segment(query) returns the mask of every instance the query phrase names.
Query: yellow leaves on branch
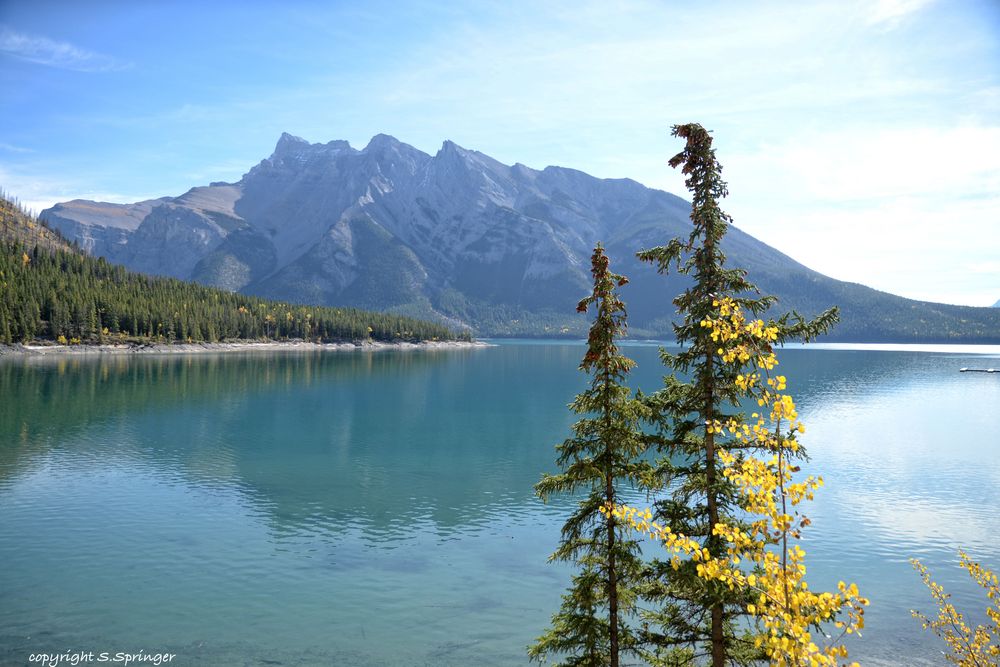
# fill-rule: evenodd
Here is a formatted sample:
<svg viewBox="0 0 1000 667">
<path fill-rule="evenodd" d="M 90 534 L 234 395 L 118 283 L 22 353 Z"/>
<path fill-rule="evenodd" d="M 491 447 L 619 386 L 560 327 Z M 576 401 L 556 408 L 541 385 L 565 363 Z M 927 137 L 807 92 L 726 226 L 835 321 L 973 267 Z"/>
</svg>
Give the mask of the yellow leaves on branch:
<svg viewBox="0 0 1000 667">
<path fill-rule="evenodd" d="M 823 485 L 823 478 L 810 476 L 799 482 L 793 477 L 800 469 L 788 462 L 788 456 L 800 450 L 796 437 L 804 432 L 793 398 L 786 392 L 787 378 L 769 373 L 779 364 L 770 344 L 777 340 L 778 329 L 759 320 L 747 322 L 738 304 L 732 298 L 713 300 L 714 315 L 703 320 L 700 325 L 708 330 L 722 364 L 730 364 L 736 392 L 768 410 L 752 414 L 750 423 L 734 418 L 705 423 L 706 434 L 719 434 L 716 444 L 723 475 L 738 488 L 743 509 L 749 514 L 747 525 L 716 524 L 713 533 L 725 542 L 726 555 L 715 558 L 695 540 L 672 532 L 653 520 L 651 511 L 624 506 L 603 508 L 603 512 L 663 543 L 676 569 L 685 557 L 695 562 L 699 577 L 750 593 L 746 611 L 757 619 L 756 645 L 766 651 L 772 665 L 836 666 L 849 655 L 841 639 L 864 628 L 864 609 L 870 602 L 861 596 L 856 585 L 840 582 L 837 592 L 813 592 L 806 583 L 805 551 L 795 543 L 810 520 L 791 509 L 805 500 L 812 500 L 816 489 Z M 726 437 L 734 446 L 731 452 L 726 446 Z M 836 637 L 827 636 L 826 630 L 836 631 Z"/>
<path fill-rule="evenodd" d="M 777 340 L 778 330 L 777 326 L 768 326 L 760 319 L 747 322 L 741 308 L 732 298 L 726 297 L 712 302 L 717 311 L 716 317 L 707 317 L 700 322 L 701 327 L 711 329 L 711 339 L 721 345 L 716 351 L 725 363 L 737 362 L 741 364 L 749 363 L 754 356 L 754 346 L 746 341 L 758 340 L 769 343 Z M 777 363 L 772 353 L 755 358 L 756 365 L 771 370 Z"/>
<path fill-rule="evenodd" d="M 918 611 L 911 611 L 912 615 L 920 621 L 924 629 L 929 629 L 941 638 L 949 647 L 950 651 L 945 657 L 951 663 L 963 667 L 994 666 L 1000 663 L 1000 584 L 995 573 L 975 562 L 963 551 L 959 551 L 961 567 L 966 570 L 971 578 L 982 588 L 990 602 L 985 611 L 990 623 L 972 628 L 966 623 L 964 615 L 956 609 L 950 601 L 950 596 L 942 586 L 933 581 L 927 568 L 915 558 L 910 562 L 918 572 L 938 606 L 938 616 L 932 620 Z"/>
<path fill-rule="evenodd" d="M 843 636 L 859 632 L 864 626 L 864 608 L 869 601 L 860 596 L 857 585 L 840 582 L 837 592 L 812 592 L 805 580 L 804 550 L 796 545 L 784 550 L 773 548 L 778 541 L 769 537 L 761 525 L 769 521 L 788 530 L 789 518 L 773 511 L 764 522 L 756 522 L 749 532 L 726 524 L 716 524 L 715 534 L 723 538 L 727 546 L 726 557 L 715 558 L 695 540 L 673 532 L 652 519 L 651 511 L 627 506 L 602 507 L 602 513 L 612 515 L 623 523 L 660 541 L 671 556 L 672 567 L 678 568 L 684 556 L 695 562 L 698 576 L 707 581 L 718 581 L 733 590 L 739 589 L 752 593 L 746 610 L 758 620 L 755 644 L 766 651 L 772 665 L 836 666 L 849 653 L 840 640 Z M 832 625 L 839 633 L 835 640 L 816 628 Z"/>
</svg>

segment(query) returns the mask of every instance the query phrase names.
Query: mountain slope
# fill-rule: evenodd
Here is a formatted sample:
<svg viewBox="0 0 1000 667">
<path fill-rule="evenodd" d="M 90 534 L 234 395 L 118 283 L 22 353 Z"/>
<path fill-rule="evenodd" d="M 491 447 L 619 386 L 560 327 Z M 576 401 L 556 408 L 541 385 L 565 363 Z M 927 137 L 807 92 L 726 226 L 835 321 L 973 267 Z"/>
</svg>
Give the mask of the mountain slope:
<svg viewBox="0 0 1000 667">
<path fill-rule="evenodd" d="M 0 195 L 0 345 L 42 339 L 76 343 L 111 342 L 213 342 L 230 339 L 304 339 L 328 342 L 339 341 L 450 340 L 467 335 L 456 334 L 440 324 L 389 314 L 301 305 L 272 301 L 167 278 L 146 276 L 86 255 Z"/>
<path fill-rule="evenodd" d="M 38 246 L 47 250 L 71 250 L 71 244 L 58 233 L 32 216 L 4 192 L 0 189 L 0 241 L 16 242 L 21 243 L 28 247 Z"/>
<path fill-rule="evenodd" d="M 576 170 L 557 167 L 535 170 L 520 164 L 509 166 L 447 140 L 433 157 L 387 135 L 377 135 L 360 151 L 341 140 L 317 145 L 284 133 L 271 156 L 252 168 L 238 183 L 196 187 L 182 196 L 123 205 L 76 201 L 60 204 L 42 213 L 47 221 L 87 250 L 140 271 L 171 276 L 271 298 L 330 305 L 363 307 L 437 318 L 452 325 L 465 324 L 484 335 L 578 335 L 585 330 L 585 319 L 574 314 L 574 305 L 590 284 L 586 261 L 596 240 L 604 241 L 617 269 L 633 279 L 625 293 L 634 335 L 669 335 L 673 296 L 684 284 L 678 277 L 661 278 L 634 259 L 634 251 L 688 234 L 688 202 L 627 179 L 598 179 Z M 723 243 L 731 265 L 745 267 L 764 292 L 778 294 L 784 308 L 812 315 L 832 305 L 841 305 L 843 320 L 831 339 L 876 341 L 959 340 L 1000 341 L 1000 312 L 911 301 L 818 274 L 734 227 Z"/>
</svg>

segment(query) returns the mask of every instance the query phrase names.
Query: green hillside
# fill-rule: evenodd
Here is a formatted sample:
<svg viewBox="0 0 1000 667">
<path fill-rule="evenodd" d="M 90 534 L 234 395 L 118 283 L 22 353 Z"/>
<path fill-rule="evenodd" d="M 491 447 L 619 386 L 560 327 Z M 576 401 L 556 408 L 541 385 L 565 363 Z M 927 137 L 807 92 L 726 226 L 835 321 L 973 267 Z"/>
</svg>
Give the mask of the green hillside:
<svg viewBox="0 0 1000 667">
<path fill-rule="evenodd" d="M 172 279 L 147 276 L 81 253 L 6 197 L 0 197 L 0 344 L 44 340 L 76 343 L 129 342 L 213 342 L 231 340 L 278 340 L 301 339 L 322 342 L 370 340 L 381 341 L 408 341 L 468 339 L 468 334 L 457 334 L 444 326 L 407 317 L 348 308 L 315 307 L 267 300 Z"/>
</svg>

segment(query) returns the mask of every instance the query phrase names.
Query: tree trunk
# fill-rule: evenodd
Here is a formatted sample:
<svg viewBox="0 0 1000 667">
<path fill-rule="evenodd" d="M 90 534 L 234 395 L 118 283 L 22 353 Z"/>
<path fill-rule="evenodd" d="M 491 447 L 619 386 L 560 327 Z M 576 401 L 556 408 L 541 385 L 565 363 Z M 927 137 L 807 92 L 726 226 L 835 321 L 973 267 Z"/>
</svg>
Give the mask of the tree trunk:
<svg viewBox="0 0 1000 667">
<path fill-rule="evenodd" d="M 614 552 L 615 546 L 615 521 L 610 511 L 607 517 L 608 576 L 609 617 L 610 645 L 610 667 L 619 667 L 618 609 L 617 577 Z M 615 501 L 614 490 L 609 463 L 606 473 L 606 499 L 609 507 L 614 507 Z M 610 459 L 610 452 L 607 453 Z"/>
<path fill-rule="evenodd" d="M 717 501 L 715 490 L 716 477 L 714 432 L 708 432 L 708 425 L 714 421 L 714 401 L 712 376 L 713 368 L 713 357 L 710 350 L 706 355 L 709 380 L 704 411 L 704 420 L 706 424 L 705 451 L 707 492 L 706 497 L 709 517 L 707 541 L 710 545 L 714 538 L 714 527 L 719 521 Z M 723 609 L 721 604 L 714 604 L 711 608 L 711 650 L 713 667 L 724 667 L 726 660 L 726 655 L 723 630 Z"/>
<path fill-rule="evenodd" d="M 702 414 L 706 430 L 705 441 L 706 480 L 706 498 L 709 520 L 706 542 L 713 556 L 718 556 L 711 547 L 714 540 L 714 529 L 719 521 L 718 507 L 715 489 L 716 479 L 714 430 L 708 428 L 714 421 L 715 398 L 714 393 L 714 345 L 703 328 L 702 330 L 703 349 L 705 353 L 706 383 L 705 403 Z M 721 602 L 711 605 L 711 645 L 712 667 L 724 667 L 726 660 L 726 649 L 723 628 L 723 608 Z M 712 267 L 717 266 L 714 250 L 714 245 L 710 232 L 706 230 L 705 252 Z M 714 281 L 708 280 L 709 291 L 707 298 L 712 299 L 715 286 Z"/>
</svg>

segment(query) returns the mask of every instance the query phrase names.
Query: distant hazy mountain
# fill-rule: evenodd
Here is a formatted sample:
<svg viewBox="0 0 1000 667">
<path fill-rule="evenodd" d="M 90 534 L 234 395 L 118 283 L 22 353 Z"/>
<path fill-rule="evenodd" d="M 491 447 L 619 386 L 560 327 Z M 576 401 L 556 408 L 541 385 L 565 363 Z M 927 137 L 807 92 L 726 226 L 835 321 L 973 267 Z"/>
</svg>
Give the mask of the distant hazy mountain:
<svg viewBox="0 0 1000 667">
<path fill-rule="evenodd" d="M 625 289 L 633 335 L 662 335 L 670 332 L 671 300 L 684 283 L 674 276 L 665 280 L 634 259 L 634 252 L 689 233 L 689 204 L 685 200 L 627 179 L 599 179 L 569 168 L 548 167 L 540 171 L 518 164 L 510 166 L 447 141 L 433 157 L 387 135 L 376 135 L 362 151 L 341 140 L 317 145 L 283 133 L 272 155 L 250 170 L 237 184 L 219 183 L 194 188 L 182 196 L 121 205 L 78 200 L 59 204 L 42 213 L 48 222 L 87 251 L 144 272 L 168 275 L 262 296 L 310 303 L 373 308 L 467 324 L 481 335 L 582 333 L 587 323 L 573 309 L 590 284 L 588 259 L 595 241 L 604 241 L 618 271 L 629 275 L 633 283 Z M 1000 340 L 1000 311 L 953 306 L 912 301 L 820 275 L 734 227 L 723 244 L 732 265 L 745 267 L 764 292 L 779 295 L 783 308 L 813 314 L 834 304 L 842 307 L 843 321 L 832 340 Z"/>
<path fill-rule="evenodd" d="M 1000 308 L 1000 300 L 999 300 L 995 303 L 994 303 L 992 307 L 995 308 Z"/>
</svg>

